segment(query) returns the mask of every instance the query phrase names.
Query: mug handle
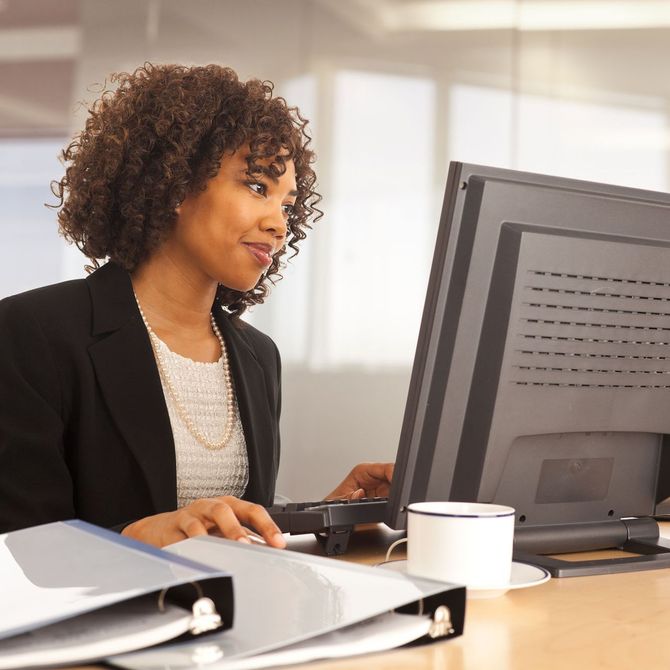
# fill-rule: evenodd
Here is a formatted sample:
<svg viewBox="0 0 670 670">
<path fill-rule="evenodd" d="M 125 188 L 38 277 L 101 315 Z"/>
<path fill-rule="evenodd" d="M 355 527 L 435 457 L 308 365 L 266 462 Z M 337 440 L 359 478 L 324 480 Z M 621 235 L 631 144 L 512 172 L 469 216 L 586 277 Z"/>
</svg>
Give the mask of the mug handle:
<svg viewBox="0 0 670 670">
<path fill-rule="evenodd" d="M 406 537 L 395 541 L 390 545 L 386 553 L 385 562 L 389 562 L 392 551 L 398 546 L 403 543 L 407 542 L 407 538 Z"/>
</svg>

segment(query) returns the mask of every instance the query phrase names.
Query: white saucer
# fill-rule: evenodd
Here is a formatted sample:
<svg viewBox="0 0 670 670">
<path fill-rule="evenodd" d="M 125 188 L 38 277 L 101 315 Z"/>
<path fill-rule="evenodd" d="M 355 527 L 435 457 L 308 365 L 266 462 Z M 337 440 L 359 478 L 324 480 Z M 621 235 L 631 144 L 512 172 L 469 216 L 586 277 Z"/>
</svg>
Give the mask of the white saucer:
<svg viewBox="0 0 670 670">
<path fill-rule="evenodd" d="M 502 595 L 509 590 L 526 588 L 539 585 L 549 580 L 550 576 L 549 572 L 540 567 L 524 563 L 513 561 L 512 564 L 510 583 L 498 588 L 488 588 L 484 589 L 469 587 L 467 589 L 467 597 L 473 599 L 495 598 Z M 378 567 L 405 573 L 407 569 L 407 560 L 395 560 L 378 564 Z"/>
</svg>

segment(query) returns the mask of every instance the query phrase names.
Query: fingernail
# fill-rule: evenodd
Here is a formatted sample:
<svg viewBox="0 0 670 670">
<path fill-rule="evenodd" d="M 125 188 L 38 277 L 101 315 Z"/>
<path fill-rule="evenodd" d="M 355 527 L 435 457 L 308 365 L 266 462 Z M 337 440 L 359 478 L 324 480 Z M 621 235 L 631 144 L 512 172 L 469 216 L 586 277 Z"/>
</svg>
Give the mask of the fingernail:
<svg viewBox="0 0 670 670">
<path fill-rule="evenodd" d="M 286 545 L 286 541 L 282 534 L 281 533 L 277 533 L 273 535 L 273 543 L 281 547 L 285 547 Z"/>
<path fill-rule="evenodd" d="M 239 540 L 237 541 L 249 544 L 252 544 L 251 540 L 246 536 L 243 536 L 237 539 Z"/>
</svg>

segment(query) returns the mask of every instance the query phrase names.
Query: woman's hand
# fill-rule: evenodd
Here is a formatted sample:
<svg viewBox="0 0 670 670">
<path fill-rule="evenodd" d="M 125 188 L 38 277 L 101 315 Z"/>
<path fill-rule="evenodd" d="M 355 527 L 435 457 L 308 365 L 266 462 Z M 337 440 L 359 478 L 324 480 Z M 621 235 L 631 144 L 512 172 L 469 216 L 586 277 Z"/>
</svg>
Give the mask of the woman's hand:
<svg viewBox="0 0 670 670">
<path fill-rule="evenodd" d="M 287 545 L 279 529 L 263 507 L 231 496 L 222 496 L 213 498 L 199 499 L 189 505 L 175 511 L 158 514 L 143 518 L 125 527 L 122 534 L 155 546 L 160 547 L 191 537 L 206 535 L 212 532 L 223 537 L 247 543 L 251 542 L 248 536 L 250 532 L 241 524 L 247 524 L 260 533 L 267 544 L 274 547 L 283 548 Z"/>
<path fill-rule="evenodd" d="M 395 463 L 362 463 L 355 466 L 347 476 L 325 499 L 349 499 L 354 500 L 365 497 L 388 497 Z"/>
</svg>

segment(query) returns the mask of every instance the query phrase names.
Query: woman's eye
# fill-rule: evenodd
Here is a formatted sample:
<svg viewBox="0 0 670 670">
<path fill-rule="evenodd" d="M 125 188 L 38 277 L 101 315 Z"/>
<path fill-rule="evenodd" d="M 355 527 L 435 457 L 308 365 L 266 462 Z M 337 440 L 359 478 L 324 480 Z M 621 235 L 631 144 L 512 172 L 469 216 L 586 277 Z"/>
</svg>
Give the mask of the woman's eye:
<svg viewBox="0 0 670 670">
<path fill-rule="evenodd" d="M 260 195 L 265 195 L 267 190 L 264 184 L 257 182 L 247 182 L 247 185 L 251 190 Z"/>
<path fill-rule="evenodd" d="M 283 207 L 284 216 L 289 217 L 294 213 L 295 208 L 295 204 L 286 204 Z"/>
</svg>

